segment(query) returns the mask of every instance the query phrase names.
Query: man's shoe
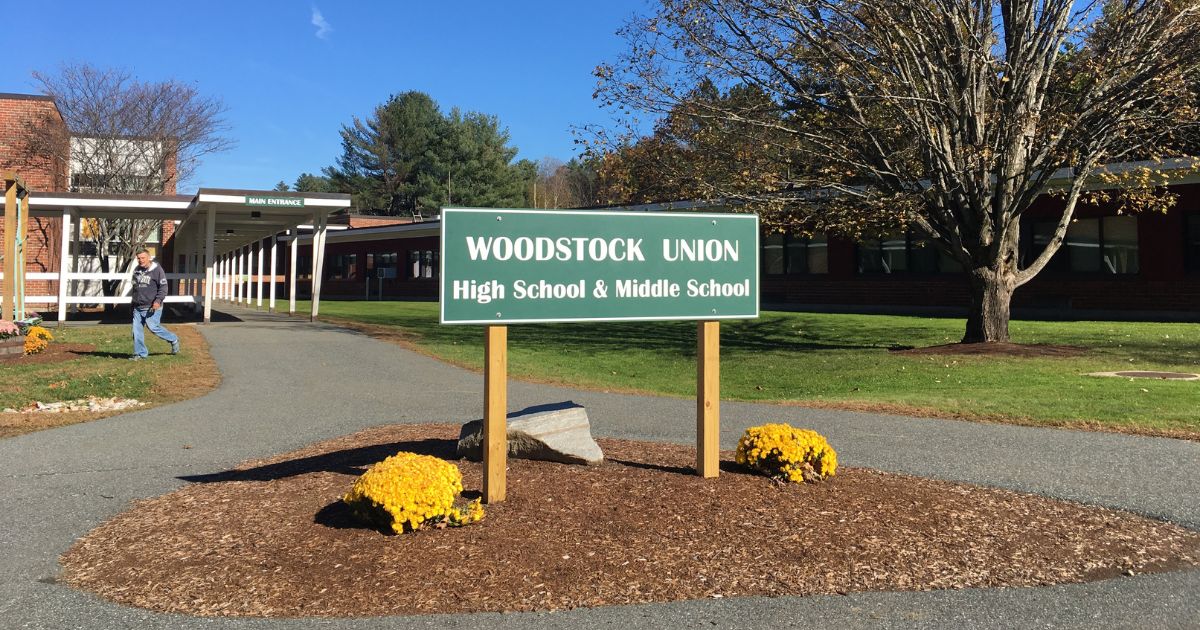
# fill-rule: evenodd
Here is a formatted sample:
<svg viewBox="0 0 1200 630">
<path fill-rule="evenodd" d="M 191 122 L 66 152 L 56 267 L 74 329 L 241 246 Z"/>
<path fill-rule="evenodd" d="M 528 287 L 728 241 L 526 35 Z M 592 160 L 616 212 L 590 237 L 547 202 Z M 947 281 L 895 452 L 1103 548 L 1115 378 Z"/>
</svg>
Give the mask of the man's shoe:
<svg viewBox="0 0 1200 630">
<path fill-rule="evenodd" d="M 171 343 L 171 355 L 175 355 L 179 354 L 180 350 L 180 342 L 177 340 Z"/>
<path fill-rule="evenodd" d="M 128 356 L 128 360 L 133 361 L 138 361 L 143 360 L 147 357 L 143 357 L 138 355 L 134 355 L 129 357 Z"/>
</svg>

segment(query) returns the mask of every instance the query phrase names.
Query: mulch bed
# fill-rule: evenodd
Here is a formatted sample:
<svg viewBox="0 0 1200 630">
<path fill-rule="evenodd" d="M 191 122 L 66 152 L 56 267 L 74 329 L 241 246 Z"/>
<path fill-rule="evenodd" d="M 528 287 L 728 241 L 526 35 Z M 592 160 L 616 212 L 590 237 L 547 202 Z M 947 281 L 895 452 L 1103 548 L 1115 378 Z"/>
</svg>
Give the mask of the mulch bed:
<svg viewBox="0 0 1200 630">
<path fill-rule="evenodd" d="M 8 366 L 56 363 L 78 359 L 95 351 L 96 347 L 92 344 L 80 343 L 68 343 L 50 342 L 46 349 L 39 353 L 30 355 L 13 355 L 0 358 L 0 367 Z"/>
<path fill-rule="evenodd" d="M 1067 358 L 1085 355 L 1089 349 L 1077 346 L 1044 344 L 1018 344 L 1006 343 L 958 343 L 916 348 L 906 347 L 893 348 L 889 350 L 895 354 L 921 356 L 928 355 L 965 355 L 998 356 L 1025 358 L 1049 357 L 1054 358 Z"/>
<path fill-rule="evenodd" d="M 81 539 L 62 557 L 63 581 L 121 603 L 162 611 L 208 616 L 321 617 L 544 610 L 718 597 L 830 594 L 861 591 L 1045 585 L 1191 567 L 1200 565 L 1200 532 L 1124 513 L 1011 492 L 858 469 L 842 469 L 834 479 L 815 485 L 781 485 L 723 461 L 720 479 L 705 480 L 689 474 L 695 451 L 687 446 L 600 439 L 608 461 L 597 468 L 510 459 L 507 501 L 489 506 L 484 521 L 458 529 L 430 529 L 395 537 L 356 525 L 338 500 L 364 467 L 402 449 L 453 459 L 458 427 L 442 425 L 380 427 L 201 479 L 177 491 L 141 502 Z M 468 491 L 481 487 L 480 464 L 459 461 Z"/>
</svg>

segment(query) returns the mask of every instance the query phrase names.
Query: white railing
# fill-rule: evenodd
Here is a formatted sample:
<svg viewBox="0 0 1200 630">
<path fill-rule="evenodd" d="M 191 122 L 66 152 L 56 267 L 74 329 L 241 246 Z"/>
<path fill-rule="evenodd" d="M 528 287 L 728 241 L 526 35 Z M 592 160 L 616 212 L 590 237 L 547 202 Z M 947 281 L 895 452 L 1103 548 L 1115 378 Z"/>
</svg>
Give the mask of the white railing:
<svg viewBox="0 0 1200 630">
<path fill-rule="evenodd" d="M 131 302 L 130 290 L 132 286 L 126 286 L 121 289 L 122 295 L 116 296 L 90 295 L 65 295 L 64 304 L 125 304 Z M 69 283 L 77 281 L 129 280 L 130 274 L 117 272 L 65 272 L 65 281 Z M 60 281 L 60 272 L 25 272 L 25 281 Z M 59 295 L 26 295 L 25 302 L 29 304 L 59 304 Z M 192 295 L 184 295 L 168 294 L 164 300 L 165 303 L 182 303 L 199 304 L 203 299 Z M 204 274 L 197 273 L 165 273 L 167 280 L 204 280 Z M 4 302 L 4 297 L 0 295 L 0 304 Z M 0 273 L 1 281 L 4 273 Z"/>
</svg>

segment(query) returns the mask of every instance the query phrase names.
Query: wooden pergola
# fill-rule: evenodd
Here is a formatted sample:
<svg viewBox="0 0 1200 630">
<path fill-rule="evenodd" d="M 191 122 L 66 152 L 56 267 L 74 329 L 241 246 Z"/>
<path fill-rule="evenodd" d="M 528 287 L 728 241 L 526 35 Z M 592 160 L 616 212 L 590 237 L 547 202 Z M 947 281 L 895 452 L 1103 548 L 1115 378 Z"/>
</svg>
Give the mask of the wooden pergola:
<svg viewBox="0 0 1200 630">
<path fill-rule="evenodd" d="M 149 219 L 175 222 L 173 272 L 166 274 L 173 286 L 165 302 L 191 304 L 208 323 L 215 300 L 249 304 L 255 299 L 260 307 L 264 302 L 263 281 L 269 278 L 269 309 L 275 311 L 277 267 L 276 249 L 280 234 L 295 233 L 300 226 L 310 227 L 317 243 L 312 258 L 313 285 L 310 318 L 318 315 L 327 217 L 350 206 L 350 195 L 202 188 L 196 195 L 135 195 L 72 193 L 30 193 L 27 197 L 28 217 L 62 217 L 58 272 L 24 273 L 25 279 L 58 281 L 58 295 L 25 295 L 25 302 L 57 305 L 58 321 L 66 321 L 71 304 L 121 304 L 130 302 L 129 296 L 76 295 L 72 290 L 75 281 L 128 280 L 129 270 L 100 273 L 81 272 L 72 263 L 72 242 L 81 242 L 81 225 L 89 219 Z M 297 256 L 294 244 L 291 250 L 289 313 L 295 314 Z M 10 272 L 5 274 L 4 296 L 15 295 L 24 287 L 9 289 Z M 264 273 L 264 256 L 270 255 L 270 273 Z"/>
</svg>

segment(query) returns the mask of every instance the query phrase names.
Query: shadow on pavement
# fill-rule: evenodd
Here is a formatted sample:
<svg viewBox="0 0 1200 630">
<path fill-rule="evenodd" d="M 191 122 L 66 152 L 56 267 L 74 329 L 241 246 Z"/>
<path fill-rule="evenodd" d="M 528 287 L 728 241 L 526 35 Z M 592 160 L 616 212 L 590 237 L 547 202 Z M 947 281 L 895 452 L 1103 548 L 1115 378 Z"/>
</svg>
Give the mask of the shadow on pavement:
<svg viewBox="0 0 1200 630">
<path fill-rule="evenodd" d="M 424 439 L 390 443 L 337 451 L 289 460 L 246 469 L 235 469 L 211 474 L 183 476 L 177 478 L 192 483 L 216 483 L 232 481 L 268 481 L 315 472 L 333 472 L 356 476 L 363 472 L 362 468 L 375 463 L 400 451 L 429 455 L 449 460 L 456 460 L 457 441 L 452 439 Z"/>
</svg>

